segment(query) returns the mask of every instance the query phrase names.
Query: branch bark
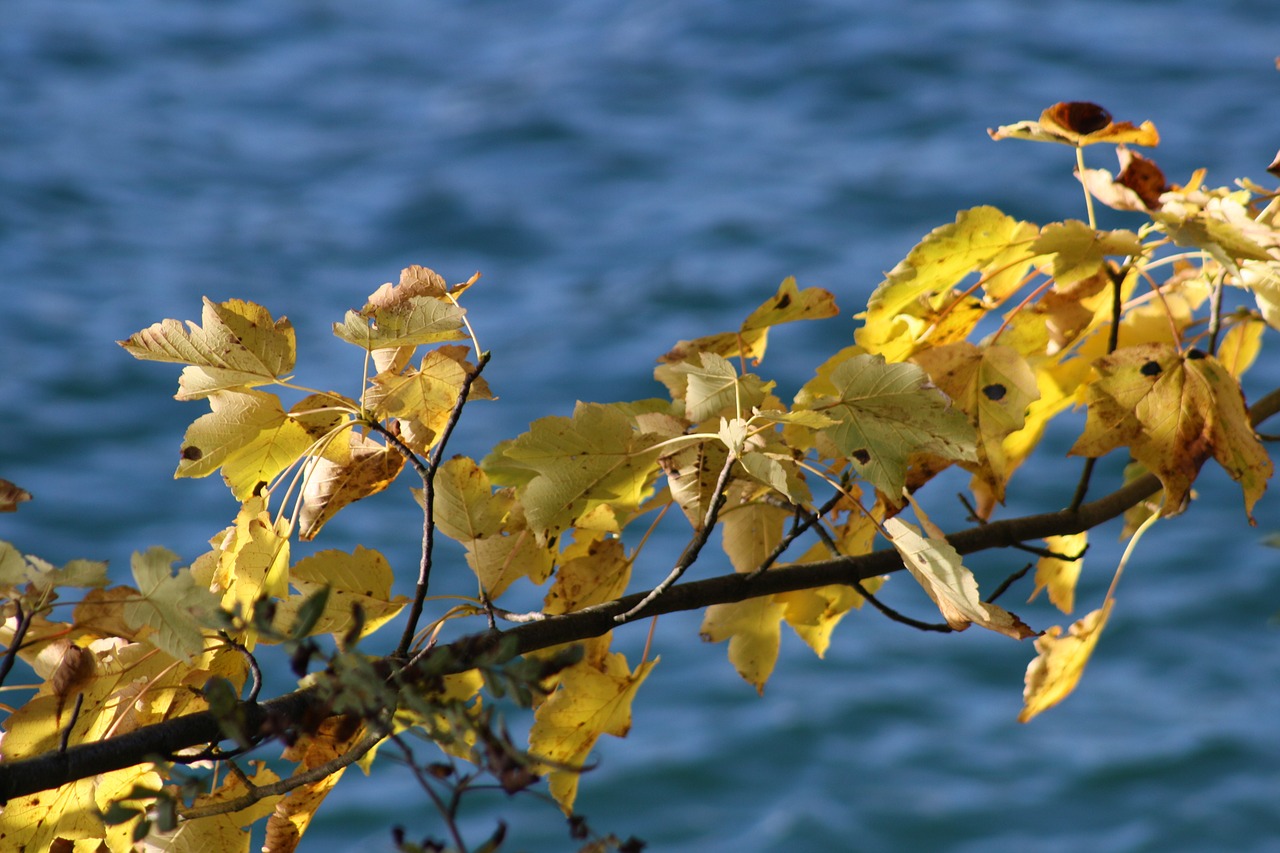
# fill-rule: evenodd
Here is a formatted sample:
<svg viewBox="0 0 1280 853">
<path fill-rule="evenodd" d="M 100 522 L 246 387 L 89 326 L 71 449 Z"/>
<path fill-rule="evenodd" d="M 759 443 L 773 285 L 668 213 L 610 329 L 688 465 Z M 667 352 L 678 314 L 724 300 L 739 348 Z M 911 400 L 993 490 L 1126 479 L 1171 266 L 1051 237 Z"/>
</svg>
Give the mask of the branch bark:
<svg viewBox="0 0 1280 853">
<path fill-rule="evenodd" d="M 151 761 L 223 738 L 216 716 L 205 711 L 146 726 L 110 739 L 16 761 L 0 763 L 0 802 L 57 787 L 73 781 Z M 674 585 L 646 606 L 645 616 L 698 609 L 768 595 L 836 584 L 850 584 L 904 569 L 897 551 L 886 549 L 859 556 L 774 568 L 755 577 L 735 573 Z M 601 636 L 622 626 L 614 618 L 633 609 L 649 595 L 648 590 L 579 611 L 519 625 L 507 630 L 473 634 L 441 647 L 416 665 L 439 673 L 437 655 L 448 655 L 454 672 L 468 670 L 467 662 L 501 649 L 507 658 L 565 643 Z M 1145 475 L 1097 500 L 1069 509 L 982 524 L 946 537 L 961 556 L 1033 540 L 1086 531 L 1121 515 L 1128 509 L 1159 491 L 1161 485 L 1155 475 Z M 299 719 L 319 706 L 315 690 L 298 690 L 262 703 L 244 703 L 245 731 L 257 732 L 271 721 Z M 1255 425 L 1280 411 L 1279 388 L 1260 399 L 1250 410 L 1251 422 Z"/>
</svg>

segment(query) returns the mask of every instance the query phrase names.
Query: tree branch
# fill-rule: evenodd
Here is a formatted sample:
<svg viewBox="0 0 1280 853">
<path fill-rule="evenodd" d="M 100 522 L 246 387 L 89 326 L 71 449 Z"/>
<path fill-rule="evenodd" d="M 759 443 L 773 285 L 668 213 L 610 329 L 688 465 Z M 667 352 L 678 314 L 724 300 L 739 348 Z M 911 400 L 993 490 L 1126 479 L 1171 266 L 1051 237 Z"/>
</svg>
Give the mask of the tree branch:
<svg viewBox="0 0 1280 853">
<path fill-rule="evenodd" d="M 182 716 L 104 740 L 0 764 L 0 802 L 61 786 L 69 782 L 151 761 L 161 756 L 223 739 L 217 718 L 209 711 Z M 699 609 L 774 594 L 837 584 L 849 584 L 905 569 L 899 554 L 888 548 L 863 555 L 774 568 L 753 578 L 735 573 L 674 585 L 646 606 L 646 616 Z M 649 596 L 646 591 L 582 610 L 516 626 L 506 631 L 474 634 L 437 648 L 402 674 L 411 681 L 418 671 L 439 674 L 469 670 L 478 656 L 500 654 L 492 663 L 545 648 L 601 636 L 620 627 L 614 617 L 629 612 Z M 1084 532 L 1115 518 L 1161 489 L 1159 479 L 1148 473 L 1101 498 L 1075 508 L 981 524 L 946 537 L 961 555 L 1010 546 L 1033 539 Z M 280 729 L 278 722 L 302 719 L 307 713 L 323 710 L 315 688 L 293 692 L 262 703 L 243 703 L 246 733 Z M 1280 411 L 1279 388 L 1259 399 L 1249 411 L 1254 426 Z M 439 655 L 446 655 L 448 664 L 442 671 Z"/>
</svg>

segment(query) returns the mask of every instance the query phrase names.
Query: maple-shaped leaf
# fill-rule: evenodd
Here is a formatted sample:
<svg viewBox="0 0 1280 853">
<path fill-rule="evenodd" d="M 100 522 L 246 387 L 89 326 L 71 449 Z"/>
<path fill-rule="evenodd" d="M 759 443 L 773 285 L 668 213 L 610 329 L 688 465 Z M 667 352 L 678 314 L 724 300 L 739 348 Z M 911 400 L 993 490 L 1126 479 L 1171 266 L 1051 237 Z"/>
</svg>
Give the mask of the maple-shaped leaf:
<svg viewBox="0 0 1280 853">
<path fill-rule="evenodd" d="M 1103 607 L 1090 613 L 1070 626 L 1068 635 L 1063 638 L 1060 626 L 1051 626 L 1034 644 L 1038 654 L 1028 666 L 1025 677 L 1024 707 L 1017 720 L 1024 723 L 1063 700 L 1074 690 L 1095 647 L 1110 614 L 1114 600 L 1108 597 Z"/>
<path fill-rule="evenodd" d="M 580 517 L 604 503 L 623 511 L 638 507 L 646 496 L 657 473 L 658 442 L 673 436 L 640 432 L 635 418 L 615 405 L 579 403 L 571 418 L 552 416 L 534 421 L 529 431 L 501 447 L 501 463 L 534 474 L 517 488 L 530 527 L 541 541 L 574 523 Z"/>
<path fill-rule="evenodd" d="M 336 550 L 325 550 L 299 560 L 289 571 L 289 583 L 300 592 L 279 603 L 277 610 L 276 624 L 286 631 L 292 625 L 303 602 L 327 586 L 328 592 L 325 606 L 312 627 L 310 634 L 330 634 L 341 638 L 355 622 L 354 608 L 358 607 L 362 615 L 360 638 L 368 636 L 400 612 L 408 599 L 402 595 L 391 596 L 393 572 L 385 557 L 377 551 L 357 546 L 351 554 Z"/>
<path fill-rule="evenodd" d="M 460 392 L 469 374 L 476 369 L 464 360 L 468 348 L 459 346 L 445 346 L 431 351 L 423 359 L 418 368 L 396 373 L 386 372 L 374 376 L 363 400 L 372 417 L 380 420 L 390 416 L 399 418 L 404 442 L 416 451 L 425 452 L 437 442 L 449 420 Z M 493 399 L 485 379 L 477 378 L 469 389 L 469 400 Z"/>
<path fill-rule="evenodd" d="M 711 352 L 704 352 L 687 362 L 661 364 L 655 371 L 655 378 L 667 385 L 674 400 L 683 400 L 685 404 L 685 417 L 695 424 L 727 413 L 735 415 L 761 405 L 774 386 L 772 382 L 765 383 L 755 375 L 747 374 L 740 377 L 732 364 L 723 357 Z"/>
<path fill-rule="evenodd" d="M 130 565 L 141 597 L 124 607 L 125 622 L 136 628 L 146 625 L 154 630 L 147 641 L 174 657 L 189 662 L 204 651 L 203 623 L 218 609 L 218 598 L 207 589 L 198 585 L 189 569 L 181 568 L 174 574 L 171 567 L 178 558 L 172 551 L 159 547 L 153 547 L 142 553 L 135 552 Z"/>
<path fill-rule="evenodd" d="M 1254 364 L 1260 351 L 1263 333 L 1267 327 L 1267 323 L 1255 316 L 1237 316 L 1236 321 L 1229 326 L 1223 336 L 1216 355 L 1218 360 L 1229 373 L 1238 379 Z"/>
<path fill-rule="evenodd" d="M 997 501 L 1003 502 L 1006 483 L 1010 472 L 1004 448 L 1005 438 L 1024 427 L 1027 409 L 1040 396 L 1035 376 L 1025 359 L 1014 349 L 999 345 L 980 347 L 964 342 L 922 350 L 912 360 L 927 371 L 934 384 L 967 414 L 976 431 L 977 460 L 972 469 L 991 489 Z"/>
<path fill-rule="evenodd" d="M 1042 556 L 1036 564 L 1035 588 L 1029 600 L 1033 600 L 1041 591 L 1047 589 L 1050 602 L 1064 613 L 1069 614 L 1074 610 L 1075 589 L 1083 563 L 1081 559 L 1087 547 L 1088 531 L 1082 533 L 1045 537 L 1045 547 L 1056 556 L 1048 555 Z"/>
<path fill-rule="evenodd" d="M 1268 223 L 1257 219 L 1246 204 L 1247 193 L 1221 189 L 1212 191 L 1187 190 L 1165 194 L 1161 209 L 1150 214 L 1178 245 L 1204 250 L 1230 270 L 1239 261 L 1274 262 L 1280 255 L 1280 232 Z"/>
<path fill-rule="evenodd" d="M 1015 615 L 994 604 L 984 602 L 980 597 L 976 580 L 971 572 L 962 565 L 960 556 L 945 538 L 945 534 L 928 520 L 913 501 L 913 505 L 926 534 L 898 517 L 888 519 L 883 523 L 906 567 L 937 605 L 948 625 L 959 632 L 974 624 L 1017 639 L 1023 639 L 1038 634 Z"/>
<path fill-rule="evenodd" d="M 463 318 L 466 311 L 449 299 L 430 296 L 411 296 L 391 303 L 387 307 L 367 306 L 364 311 L 347 311 L 343 322 L 333 324 L 334 334 L 343 340 L 369 350 L 430 344 L 465 339 Z"/>
<path fill-rule="evenodd" d="M 766 350 L 769 329 L 777 325 L 794 321 L 825 319 L 836 315 L 838 311 L 831 293 L 819 288 L 798 289 L 795 278 L 790 276 L 781 283 L 776 294 L 753 311 L 741 325 L 738 331 L 717 334 L 679 343 L 659 360 L 674 363 L 691 361 L 697 353 L 711 353 L 725 357 L 759 362 Z"/>
<path fill-rule="evenodd" d="M 207 476 L 220 468 L 231 491 L 241 501 L 262 489 L 278 474 L 299 460 L 312 445 L 313 438 L 305 427 L 285 413 L 276 395 L 253 390 L 233 391 L 213 391 L 208 398 L 212 411 L 194 421 L 185 434 L 181 450 L 181 460 L 175 473 L 175 478 Z"/>
<path fill-rule="evenodd" d="M 44 596 L 57 587 L 102 587 L 107 583 L 107 562 L 78 559 L 70 561 L 60 568 L 40 558 L 30 555 L 24 555 L 8 542 L 0 541 L 0 587 L 18 588 L 30 584 Z"/>
<path fill-rule="evenodd" d="M 311 458 L 304 468 L 304 484 L 302 492 L 302 507 L 299 518 L 299 537 L 304 540 L 312 540 L 327 521 L 346 505 L 382 491 L 387 488 L 404 467 L 405 459 L 398 451 L 357 432 L 351 431 L 347 434 L 346 445 L 349 455 L 344 461 L 338 462 L 328 458 Z"/>
<path fill-rule="evenodd" d="M 201 399 L 216 390 L 249 387 L 271 383 L 293 370 L 296 354 L 294 329 L 285 317 L 275 321 L 263 307 L 252 303 L 234 299 L 218 304 L 204 298 L 203 326 L 166 319 L 117 342 L 136 358 L 186 364 L 180 379 L 177 400 Z"/>
<path fill-rule="evenodd" d="M 1190 488 L 1205 460 L 1215 458 L 1242 487 L 1247 515 L 1264 491 L 1274 467 L 1252 426 L 1239 383 L 1215 358 L 1193 349 L 1183 355 L 1171 344 L 1144 344 L 1121 349 L 1094 362 L 1099 379 L 1087 386 L 1088 414 L 1084 432 L 1069 453 L 1097 458 L 1118 447 L 1129 446 L 1132 456 L 1160 478 L 1166 497 L 1163 513 L 1168 517 L 1180 513 L 1189 499 Z"/>
<path fill-rule="evenodd" d="M 994 273 L 1014 268 L 1018 278 L 1032 256 L 1027 247 L 1038 231 L 1034 226 L 1017 220 L 989 205 L 960 211 L 955 222 L 935 229 L 918 243 L 874 291 L 863 314 L 864 325 L 855 332 L 856 342 L 868 352 L 881 354 L 891 361 L 902 361 L 916 349 L 919 338 L 945 315 L 955 313 L 955 299 L 951 294 L 951 289 L 971 273 Z M 980 311 L 971 318 L 975 324 L 981 315 Z M 999 287 L 1002 297 L 1009 287 Z M 970 326 L 960 334 L 961 339 L 968 333 Z"/>
<path fill-rule="evenodd" d="M 622 654 L 610 652 L 598 666 L 585 659 L 560 672 L 558 689 L 538 707 L 529 736 L 529 753 L 554 765 L 581 767 L 591 749 L 602 733 L 624 738 L 631 726 L 631 704 L 638 689 L 659 659 L 648 660 L 631 670 Z M 572 814 L 580 773 L 557 768 L 550 770 L 549 791 L 566 814 Z"/>
<path fill-rule="evenodd" d="M 1153 147 L 1159 144 L 1159 133 L 1149 120 L 1136 127 L 1130 122 L 1114 122 L 1110 113 L 1099 105 L 1088 102 L 1060 102 L 1045 110 L 1038 121 L 1024 121 L 987 131 L 993 140 L 1018 139 L 1066 144 L 1076 147 L 1100 143 L 1125 144 Z"/>
<path fill-rule="evenodd" d="M 761 694 L 777 662 L 781 635 L 780 626 L 788 605 L 774 596 L 762 596 L 735 603 L 710 605 L 706 610 L 700 630 L 701 637 L 708 642 L 729 641 L 728 656 L 736 671 Z"/>
<path fill-rule="evenodd" d="M 441 532 L 464 545 L 468 564 L 476 575 L 486 595 L 491 599 L 498 597 L 516 580 L 527 576 L 535 585 L 544 582 L 551 572 L 555 561 L 554 541 L 540 541 L 529 527 L 513 489 L 494 490 L 486 473 L 469 458 L 455 457 L 442 465 L 437 474 L 433 517 Z M 419 490 L 414 495 L 421 500 Z"/>
<path fill-rule="evenodd" d="M 1030 248 L 1034 254 L 1052 256 L 1054 280 L 1058 288 L 1063 289 L 1076 282 L 1097 275 L 1107 256 L 1127 257 L 1140 255 L 1142 251 L 1141 241 L 1135 233 L 1125 230 L 1104 231 L 1095 229 L 1078 220 L 1069 220 L 1046 225 Z"/>
<path fill-rule="evenodd" d="M 227 529 L 216 545 L 217 565 L 211 580 L 213 588 L 222 593 L 221 606 L 228 611 L 238 609 L 246 618 L 260 598 L 284 599 L 288 592 L 290 545 L 287 526 L 274 522 L 262 496 L 255 496 L 245 502 L 238 513 L 233 526 Z M 256 644 L 257 632 L 248 626 L 240 639 L 251 652 Z"/>
<path fill-rule="evenodd" d="M 887 364 L 881 356 L 857 355 L 841 363 L 830 373 L 831 394 L 814 398 L 802 392 L 794 408 L 819 411 L 837 422 L 819 432 L 833 444 L 837 454 L 848 459 L 860 475 L 878 488 L 887 499 L 897 502 L 905 483 L 909 460 L 914 453 L 930 453 L 954 461 L 977 462 L 975 431 L 962 411 L 952 406 L 943 394 L 926 385 L 929 376 L 918 365 L 902 363 Z"/>
</svg>

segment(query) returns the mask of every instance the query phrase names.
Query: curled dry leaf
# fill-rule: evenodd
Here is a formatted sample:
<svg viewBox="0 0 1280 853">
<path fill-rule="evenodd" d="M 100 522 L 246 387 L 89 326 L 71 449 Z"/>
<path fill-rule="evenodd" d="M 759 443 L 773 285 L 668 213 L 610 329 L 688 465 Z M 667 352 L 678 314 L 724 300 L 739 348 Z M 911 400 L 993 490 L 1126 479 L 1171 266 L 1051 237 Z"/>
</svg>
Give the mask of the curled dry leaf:
<svg viewBox="0 0 1280 853">
<path fill-rule="evenodd" d="M 1024 121 L 987 131 L 993 140 L 1018 139 L 1066 144 L 1076 147 L 1100 143 L 1124 143 L 1152 147 L 1159 144 L 1159 133 L 1149 120 L 1136 127 L 1130 122 L 1114 122 L 1110 113 L 1099 105 L 1089 102 L 1060 102 L 1045 110 L 1038 121 Z"/>
<path fill-rule="evenodd" d="M 12 512 L 16 511 L 18 504 L 32 500 L 31 494 L 8 480 L 0 479 L 0 512 Z"/>
</svg>

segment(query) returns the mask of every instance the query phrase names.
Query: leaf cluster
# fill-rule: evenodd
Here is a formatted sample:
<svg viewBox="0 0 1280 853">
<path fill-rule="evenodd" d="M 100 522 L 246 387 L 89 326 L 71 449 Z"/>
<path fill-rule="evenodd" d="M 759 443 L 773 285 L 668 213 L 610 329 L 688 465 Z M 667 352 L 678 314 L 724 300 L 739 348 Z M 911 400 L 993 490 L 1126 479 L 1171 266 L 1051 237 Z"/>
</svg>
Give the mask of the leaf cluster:
<svg viewBox="0 0 1280 853">
<path fill-rule="evenodd" d="M 679 343 L 659 359 L 653 376 L 666 393 L 648 400 L 577 404 L 569 414 L 543 417 L 478 460 L 444 453 L 469 401 L 490 399 L 483 351 L 459 298 L 479 277 L 452 286 L 431 270 L 411 266 L 332 326 L 335 335 L 364 354 L 358 394 L 295 385 L 296 337 L 290 321 L 247 301 L 205 302 L 200 325 L 165 319 L 119 342 L 131 356 L 183 365 L 176 398 L 209 404 L 183 437 L 176 477 L 222 476 L 240 509 L 188 568 L 160 547 L 134 555 L 134 586 L 107 586 L 105 565 L 78 560 L 59 569 L 4 545 L 0 552 L 6 651 L 0 680 L 22 657 L 42 681 L 32 697 L 6 719 L 0 766 L 0 834 L 29 850 L 64 843 L 110 849 L 248 849 L 243 828 L 265 819 L 268 851 L 291 851 L 346 766 L 389 752 L 409 767 L 440 814 L 449 839 L 412 844 L 397 834 L 399 849 L 468 849 L 457 826 L 461 800 L 485 778 L 510 793 L 530 790 L 543 776 L 579 840 L 588 838 L 572 805 L 599 737 L 628 734 L 634 697 L 660 661 L 646 650 L 637 661 L 610 647 L 616 626 L 676 609 L 702 608 L 701 638 L 724 643 L 735 671 L 762 693 L 777 663 L 783 624 L 821 657 L 843 617 L 867 603 L 896 622 L 943 633 L 978 626 L 1018 640 L 1035 638 L 1021 717 L 1025 722 L 1071 693 L 1114 608 L 1113 593 L 1069 628 L 1038 630 L 996 602 L 1029 568 L 984 595 L 964 556 L 989 547 L 1018 548 L 1037 555 L 1032 592 L 1071 615 L 1089 529 L 1124 512 L 1131 551 L 1145 529 L 1188 508 L 1200 470 L 1212 459 L 1239 484 L 1248 520 L 1274 470 L 1255 423 L 1278 407 L 1273 396 L 1249 409 L 1241 383 L 1268 329 L 1280 326 L 1280 221 L 1275 193 L 1249 182 L 1211 189 L 1198 171 L 1179 186 L 1129 146 L 1156 146 L 1156 128 L 1117 121 L 1095 104 L 1065 103 L 990 135 L 1073 147 L 1086 216 L 1038 225 L 981 205 L 928 233 L 875 287 L 845 347 L 829 355 L 789 400 L 760 371 L 774 327 L 838 316 L 834 294 L 788 279 L 735 329 Z M 417 474 L 423 518 L 422 556 L 412 597 L 392 594 L 393 570 L 384 555 L 363 545 L 292 559 L 290 542 L 313 540 L 344 507 L 385 490 L 407 469 Z M 996 518 L 1049 429 L 1074 407 L 1088 413 L 1069 454 L 1085 458 L 1079 481 L 1050 514 L 1019 519 Z M 176 735 L 170 753 L 124 757 L 107 771 L 64 780 L 52 791 L 26 790 L 4 774 L 31 762 L 200 719 L 204 728 Z M 966 475 L 972 530 L 948 535 L 924 511 L 936 479 L 949 469 Z M 438 534 L 460 543 L 476 594 L 450 603 L 428 596 Z M 942 620 L 929 622 L 899 613 L 876 596 L 895 570 L 904 568 Z M 257 654 L 278 645 L 300 679 L 297 693 L 260 703 Z M 1085 504 L 1097 459 L 1117 454 L 1130 464 L 1107 497 Z M 698 582 L 683 577 L 715 545 L 733 573 Z M 403 616 L 392 656 L 366 655 L 360 643 Z M 681 526 L 687 543 L 678 556 L 651 553 L 658 525 Z M 505 703 L 534 710 L 526 738 L 518 744 L 497 710 Z M 1119 171 L 1085 168 L 1083 150 L 1098 143 L 1116 147 Z M 539 609 L 521 614 L 503 607 L 513 588 L 541 588 Z M 59 588 L 88 588 L 67 621 L 52 620 Z M 453 644 L 438 641 L 448 621 L 477 628 Z M 1 481 L 0 498 L 10 510 L 31 496 Z M 637 842 L 595 837 L 588 849 L 638 849 Z M 1095 203 L 1108 207 L 1120 228 L 1100 227 Z M 280 760 L 245 762 L 276 741 Z M 653 562 L 666 573 L 640 579 L 632 571 Z M 411 739 L 432 744 L 432 759 L 417 756 Z M 500 848 L 502 827 L 474 850 Z"/>
</svg>

